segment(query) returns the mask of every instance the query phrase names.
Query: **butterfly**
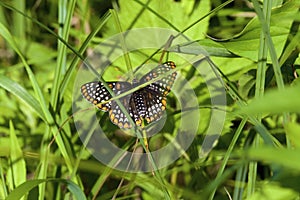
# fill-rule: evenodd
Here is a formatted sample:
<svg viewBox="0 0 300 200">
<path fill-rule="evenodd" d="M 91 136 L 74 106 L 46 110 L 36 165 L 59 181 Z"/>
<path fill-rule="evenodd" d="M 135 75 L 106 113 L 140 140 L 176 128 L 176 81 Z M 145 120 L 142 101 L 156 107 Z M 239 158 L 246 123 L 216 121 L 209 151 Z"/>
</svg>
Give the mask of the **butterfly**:
<svg viewBox="0 0 300 200">
<path fill-rule="evenodd" d="M 158 78 L 158 80 L 143 87 L 130 94 L 124 96 L 118 99 L 137 126 L 141 126 L 144 119 L 149 123 L 158 120 L 162 117 L 166 107 L 166 97 L 170 91 L 173 84 L 176 78 L 177 74 L 175 71 L 166 76 L 162 76 L 167 72 L 176 68 L 175 62 L 169 61 L 159 65 L 146 74 L 139 80 L 133 80 L 132 83 L 123 81 L 117 82 L 107 82 L 108 87 L 114 92 L 115 96 L 117 96 L 131 89 L 135 88 L 152 80 Z M 84 98 L 93 104 L 99 109 L 106 112 L 108 111 L 111 122 L 121 128 L 127 129 L 132 128 L 132 125 L 118 104 L 115 100 L 107 101 L 113 97 L 102 83 L 103 82 L 95 81 L 86 83 L 81 86 L 81 92 Z"/>
</svg>

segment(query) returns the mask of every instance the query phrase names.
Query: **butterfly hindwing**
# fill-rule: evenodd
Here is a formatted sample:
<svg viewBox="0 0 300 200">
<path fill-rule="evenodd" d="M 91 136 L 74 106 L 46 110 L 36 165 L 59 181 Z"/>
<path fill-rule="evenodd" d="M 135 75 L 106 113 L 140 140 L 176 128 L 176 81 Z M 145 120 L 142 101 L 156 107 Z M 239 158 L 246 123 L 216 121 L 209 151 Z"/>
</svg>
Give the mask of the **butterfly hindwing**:
<svg viewBox="0 0 300 200">
<path fill-rule="evenodd" d="M 146 89 L 144 89 L 148 92 L 145 92 L 146 111 L 145 118 L 146 119 L 148 123 L 159 120 L 163 115 L 164 112 L 166 108 L 166 97 L 162 95 L 159 95 L 155 92 L 150 91 Z"/>
<path fill-rule="evenodd" d="M 132 125 L 126 116 L 126 115 L 122 110 L 119 104 L 114 100 L 113 100 L 111 104 L 112 104 L 109 113 L 110 120 L 115 124 L 121 128 L 131 128 L 132 126 Z M 130 95 L 126 95 L 128 96 L 122 97 L 119 100 L 119 101 L 123 106 L 129 114 L 132 119 L 132 116 L 130 108 Z"/>
</svg>

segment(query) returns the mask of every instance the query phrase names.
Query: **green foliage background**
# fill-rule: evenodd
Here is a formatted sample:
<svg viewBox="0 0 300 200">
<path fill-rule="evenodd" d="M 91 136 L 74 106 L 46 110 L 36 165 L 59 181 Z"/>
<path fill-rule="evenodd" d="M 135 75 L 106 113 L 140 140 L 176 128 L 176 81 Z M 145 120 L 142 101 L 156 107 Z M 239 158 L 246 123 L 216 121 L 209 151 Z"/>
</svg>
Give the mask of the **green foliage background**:
<svg viewBox="0 0 300 200">
<path fill-rule="evenodd" d="M 300 185 L 300 123 L 299 119 L 300 105 L 299 60 L 300 38 L 299 27 L 300 17 L 299 12 L 300 0 L 233 1 L 209 0 L 150 0 L 88 1 L 84 0 L 56 1 L 33 1 L 5 0 L 0 2 L 0 163 L 0 199 L 88 199 L 299 199 Z M 151 173 L 135 173 L 121 172 L 110 168 L 97 161 L 85 148 L 76 131 L 72 118 L 72 96 L 75 78 L 82 61 L 100 42 L 123 31 L 149 27 L 166 28 L 183 33 L 209 53 L 209 60 L 218 70 L 222 77 L 227 94 L 226 121 L 221 135 L 212 151 L 204 157 L 199 158 L 198 154 L 205 136 L 212 108 L 209 99 L 210 97 L 202 77 L 190 66 L 178 67 L 178 72 L 189 81 L 197 95 L 201 117 L 197 136 L 189 149 L 170 166 Z M 176 134 L 176 128 L 180 122 L 175 96 L 171 94 L 168 97 L 168 122 L 174 125 L 162 129 L 161 133 L 149 141 L 150 150 L 167 144 Z M 109 119 L 106 114 L 99 112 L 100 122 L 107 135 L 120 147 L 132 150 L 135 139 L 124 137 L 118 128 L 110 123 L 102 123 Z M 128 70 L 128 62 L 122 58 L 112 63 L 103 76 L 103 80 L 116 80 Z M 157 61 L 162 53 L 148 50 L 143 52 L 135 52 L 130 55 L 133 68 L 140 65 L 148 59 Z M 197 55 L 199 50 L 182 43 L 180 53 Z M 174 52 L 175 46 L 167 49 L 167 57 L 180 65 L 182 61 Z"/>
</svg>

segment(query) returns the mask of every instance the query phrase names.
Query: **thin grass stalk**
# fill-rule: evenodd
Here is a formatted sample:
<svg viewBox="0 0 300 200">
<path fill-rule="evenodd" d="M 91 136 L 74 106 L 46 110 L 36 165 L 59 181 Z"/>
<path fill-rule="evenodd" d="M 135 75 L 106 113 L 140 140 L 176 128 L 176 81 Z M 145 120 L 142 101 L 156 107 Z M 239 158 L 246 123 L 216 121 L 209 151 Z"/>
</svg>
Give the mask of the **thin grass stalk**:
<svg viewBox="0 0 300 200">
<path fill-rule="evenodd" d="M 232 199 L 235 200 L 239 200 L 243 199 L 241 197 L 243 193 L 243 184 L 242 186 L 243 180 L 242 182 L 243 178 L 243 174 L 247 171 L 247 167 L 244 165 L 243 165 L 239 168 L 238 168 L 236 173 L 234 186 L 233 195 Z"/>
<path fill-rule="evenodd" d="M 66 50 L 67 47 L 61 43 L 62 42 L 58 40 L 58 49 L 57 66 L 56 64 L 54 79 L 51 94 L 51 104 L 54 110 L 56 110 L 58 99 L 59 101 L 58 95 L 59 97 L 59 89 L 60 83 L 66 71 L 66 61 L 67 57 Z M 60 25 L 58 31 L 58 36 L 64 40 L 64 41 L 68 41 L 71 24 L 71 19 L 73 15 L 76 2 L 77 1 L 73 0 L 69 2 L 64 0 L 60 0 L 59 2 L 58 9 L 59 10 L 58 17 L 59 17 L 58 22 Z"/>
<path fill-rule="evenodd" d="M 263 31 L 264 30 L 261 30 L 260 39 L 260 43 L 258 55 L 258 64 L 257 68 L 256 81 L 255 98 L 259 98 L 263 97 L 265 85 L 267 60 L 268 48 L 265 35 Z M 247 190 L 247 196 L 248 198 L 254 193 L 257 174 L 257 163 L 258 162 L 254 161 L 249 163 L 248 183 Z M 272 5 L 270 5 L 270 1 L 266 1 L 263 5 L 263 13 L 266 18 L 267 25 L 268 29 L 270 28 L 270 24 Z M 256 136 L 254 140 L 253 147 L 253 148 L 257 148 L 259 145 L 260 137 Z M 257 119 L 260 123 L 261 121 L 261 114 L 257 115 Z"/>
<path fill-rule="evenodd" d="M 57 103 L 59 99 L 59 88 L 62 77 L 66 70 L 65 68 L 66 64 L 66 46 L 61 43 L 61 40 L 58 40 L 58 51 L 57 64 L 55 70 L 54 78 L 52 88 L 50 100 L 53 110 L 56 112 Z M 77 1 L 72 1 L 69 3 L 69 7 L 67 7 L 68 3 L 63 0 L 58 1 L 58 23 L 63 26 L 59 26 L 58 33 L 59 38 L 65 41 L 68 41 L 69 32 L 70 28 L 70 23 L 72 15 L 74 11 L 75 3 Z M 47 178 L 47 173 L 48 157 L 50 153 L 47 144 L 43 143 L 41 148 L 41 152 L 45 152 L 42 157 L 43 158 L 42 162 L 43 168 L 41 168 L 41 178 Z M 45 184 L 39 184 L 39 199 L 43 199 L 45 195 Z M 66 148 L 66 155 L 71 163 L 70 164 L 68 168 L 71 173 L 73 167 L 72 163 L 72 159 L 68 153 Z M 56 143 L 61 143 L 57 146 L 65 146 L 62 139 L 59 134 L 56 138 Z M 52 130 L 49 128 L 46 135 L 50 136 Z M 57 140 L 57 138 L 61 138 L 61 139 Z M 48 138 L 43 137 L 46 139 Z M 76 180 L 73 181 L 77 182 Z"/>
<path fill-rule="evenodd" d="M 111 10 L 112 16 L 113 18 L 117 27 L 119 34 L 120 43 L 123 51 L 125 61 L 128 72 L 130 72 L 131 80 L 133 79 L 133 71 L 131 62 L 129 54 L 126 43 L 125 42 L 124 33 L 122 28 L 121 25 L 117 12 L 113 9 Z"/>
<path fill-rule="evenodd" d="M 61 83 L 60 89 L 60 93 L 64 93 L 69 82 L 70 82 L 71 76 L 75 70 L 77 65 L 79 61 L 80 60 L 84 59 L 83 54 L 87 48 L 91 41 L 102 28 L 110 18 L 111 16 L 111 12 L 108 11 L 101 17 L 96 25 L 94 30 L 89 34 L 83 43 L 78 51 L 79 57 L 76 53 L 70 65 L 67 70 L 66 74 L 65 74 Z"/>
<path fill-rule="evenodd" d="M 220 167 L 217 174 L 216 179 L 220 178 L 223 175 L 224 171 L 229 159 L 232 152 L 240 135 L 241 134 L 244 127 L 248 119 L 249 118 L 243 118 L 236 131 L 232 139 L 227 151 L 226 152 L 223 159 Z M 213 200 L 215 193 L 217 189 L 216 187 L 211 194 L 211 195 L 209 199 L 212 200 Z M 237 180 L 235 181 L 239 181 L 241 180 Z"/>
<path fill-rule="evenodd" d="M 2 159 L 0 159 L 0 179 L 1 183 L 0 194 L 1 194 L 0 198 L 2 198 L 7 197 L 8 193 L 6 186 L 4 175 L 4 173 L 2 163 Z"/>
<path fill-rule="evenodd" d="M 45 123 L 47 124 L 47 128 L 51 129 L 51 130 L 54 136 L 56 134 L 58 130 L 56 126 L 54 125 L 55 121 L 52 116 L 49 110 L 45 99 L 42 91 L 38 84 L 37 80 L 26 60 L 24 56 L 21 52 L 17 44 L 8 30 L 4 27 L 2 27 L 0 33 L 6 40 L 11 46 L 18 55 L 25 68 L 26 71 L 32 86 L 38 101 L 41 107 L 46 119 Z M 61 135 L 56 135 L 57 143 L 62 155 L 63 155 L 64 159 L 65 159 L 68 170 L 72 169 L 72 163 L 64 145 Z M 45 160 L 41 160 L 41 163 L 45 163 L 44 164 L 48 163 L 48 155 L 47 157 L 46 155 Z M 49 135 L 44 136 L 49 139 L 50 135 Z M 45 168 L 40 169 L 46 172 Z M 41 151 L 45 150 L 45 148 L 41 148 Z M 50 134 L 50 130 L 49 132 L 45 132 Z"/>
<path fill-rule="evenodd" d="M 284 90 L 285 87 L 284 84 L 283 78 L 281 72 L 281 68 L 280 68 L 278 59 L 277 55 L 271 36 L 270 31 L 268 27 L 268 23 L 265 18 L 264 14 L 257 0 L 256 0 L 251 1 L 253 2 L 254 8 L 261 23 L 262 30 L 266 38 L 266 43 L 267 43 L 271 59 L 277 85 L 279 90 Z M 285 125 L 288 121 L 288 117 L 289 117 L 288 113 L 283 113 L 283 122 Z M 272 0 L 268 0 L 267 3 L 270 4 L 272 3 L 268 2 Z"/>
<path fill-rule="evenodd" d="M 13 23 L 11 23 L 15 26 L 12 26 L 13 31 L 13 35 L 20 39 L 20 41 L 27 41 L 25 40 L 26 34 L 25 36 L 26 31 L 25 29 L 26 25 L 25 22 L 25 18 L 21 15 L 17 14 L 19 13 L 14 12 L 13 15 Z M 12 3 L 13 7 L 24 13 L 26 13 L 25 8 L 25 1 L 13 0 Z M 21 49 L 22 51 L 24 47 L 24 46 L 22 46 Z M 21 44 L 23 45 L 24 43 Z"/>
</svg>

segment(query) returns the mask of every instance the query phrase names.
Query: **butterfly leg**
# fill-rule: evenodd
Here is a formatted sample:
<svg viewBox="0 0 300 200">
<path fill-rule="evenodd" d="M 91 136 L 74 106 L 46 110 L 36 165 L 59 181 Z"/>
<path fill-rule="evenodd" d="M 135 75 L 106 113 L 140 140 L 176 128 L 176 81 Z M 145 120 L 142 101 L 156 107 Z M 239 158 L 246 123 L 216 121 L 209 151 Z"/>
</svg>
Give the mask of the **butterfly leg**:
<svg viewBox="0 0 300 200">
<path fill-rule="evenodd" d="M 159 64 L 161 64 L 166 51 L 166 49 L 170 47 L 173 40 L 174 40 L 174 36 L 172 35 L 171 35 L 168 40 L 164 46 L 164 47 L 161 57 L 160 55 Z"/>
</svg>

